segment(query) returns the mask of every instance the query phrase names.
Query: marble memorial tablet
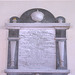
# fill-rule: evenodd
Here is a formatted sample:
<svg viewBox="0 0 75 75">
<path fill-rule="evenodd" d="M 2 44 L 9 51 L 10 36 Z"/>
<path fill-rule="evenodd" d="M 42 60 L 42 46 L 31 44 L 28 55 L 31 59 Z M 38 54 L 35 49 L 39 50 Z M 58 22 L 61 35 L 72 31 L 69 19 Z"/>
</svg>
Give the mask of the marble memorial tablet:
<svg viewBox="0 0 75 75">
<path fill-rule="evenodd" d="M 42 70 L 44 70 L 42 69 L 47 70 L 56 69 L 56 53 L 55 42 L 54 38 L 55 40 L 55 30 L 52 28 L 46 28 L 48 29 L 43 28 L 39 28 L 35 29 L 37 28 L 31 28 L 33 29 L 30 28 L 28 29 L 22 29 L 19 31 L 19 35 L 20 39 L 19 42 L 19 46 L 18 61 L 18 69 L 25 69 L 23 70 L 28 69 L 28 70 L 32 69 L 39 70 L 37 69 Z"/>
</svg>

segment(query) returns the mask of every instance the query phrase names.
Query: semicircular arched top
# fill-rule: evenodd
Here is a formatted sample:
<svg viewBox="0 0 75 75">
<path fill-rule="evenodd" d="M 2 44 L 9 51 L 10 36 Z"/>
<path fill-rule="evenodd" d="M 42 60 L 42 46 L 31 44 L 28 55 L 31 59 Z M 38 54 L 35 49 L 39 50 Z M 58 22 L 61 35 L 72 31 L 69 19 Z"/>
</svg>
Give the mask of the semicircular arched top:
<svg viewBox="0 0 75 75">
<path fill-rule="evenodd" d="M 46 23 L 55 23 L 56 20 L 53 14 L 48 11 L 44 9 L 38 8 L 34 8 L 36 9 L 31 9 L 23 13 L 20 18 L 21 19 L 21 23 L 32 23 L 36 22 L 32 20 L 31 15 L 32 13 L 38 10 L 44 14 L 44 19 L 41 21 L 39 22 Z"/>
<path fill-rule="evenodd" d="M 18 19 L 16 18 L 18 21 L 17 23 L 35 23 L 36 21 L 32 20 L 31 15 L 33 12 L 37 11 L 37 10 L 41 12 L 44 14 L 44 17 L 42 21 L 40 21 L 40 23 L 55 23 L 56 22 L 56 19 L 52 13 L 44 9 L 41 9 L 41 8 L 34 8 L 34 9 L 31 9 L 23 13 L 20 18 L 18 18 Z M 10 23 L 13 23 L 13 20 L 14 18 L 12 17 L 12 18 L 10 18 Z M 16 16 L 15 16 L 16 17 Z"/>
</svg>

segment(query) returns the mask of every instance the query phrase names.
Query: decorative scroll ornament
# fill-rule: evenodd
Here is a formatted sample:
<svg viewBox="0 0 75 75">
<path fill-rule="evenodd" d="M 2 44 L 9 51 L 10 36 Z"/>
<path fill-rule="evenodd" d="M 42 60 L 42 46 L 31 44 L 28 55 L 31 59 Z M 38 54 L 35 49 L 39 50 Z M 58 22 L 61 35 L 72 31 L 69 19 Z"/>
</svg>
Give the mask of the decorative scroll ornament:
<svg viewBox="0 0 75 75">
<path fill-rule="evenodd" d="M 42 21 L 44 17 L 44 14 L 38 10 L 34 12 L 31 14 L 32 21 L 33 20 L 37 22 Z"/>
</svg>

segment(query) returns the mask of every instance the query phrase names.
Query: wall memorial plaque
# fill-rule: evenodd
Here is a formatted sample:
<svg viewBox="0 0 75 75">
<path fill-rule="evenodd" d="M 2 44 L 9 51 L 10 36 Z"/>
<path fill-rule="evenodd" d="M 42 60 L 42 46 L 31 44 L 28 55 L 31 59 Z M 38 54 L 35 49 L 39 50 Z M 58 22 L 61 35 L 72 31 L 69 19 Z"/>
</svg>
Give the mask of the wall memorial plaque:
<svg viewBox="0 0 75 75">
<path fill-rule="evenodd" d="M 4 71 L 8 74 L 6 75 L 66 75 L 70 72 L 67 68 L 67 56 L 66 39 L 66 30 L 69 29 L 70 25 L 69 23 L 64 23 L 66 22 L 64 17 L 60 16 L 59 15 L 56 19 L 53 14 L 46 10 L 44 9 L 36 8 L 34 9 L 29 10 L 22 14 L 20 18 L 19 18 L 16 16 L 11 17 L 10 19 L 10 23 L 6 24 L 6 28 L 7 28 L 9 32 L 8 39 L 8 56 L 7 69 Z"/>
</svg>

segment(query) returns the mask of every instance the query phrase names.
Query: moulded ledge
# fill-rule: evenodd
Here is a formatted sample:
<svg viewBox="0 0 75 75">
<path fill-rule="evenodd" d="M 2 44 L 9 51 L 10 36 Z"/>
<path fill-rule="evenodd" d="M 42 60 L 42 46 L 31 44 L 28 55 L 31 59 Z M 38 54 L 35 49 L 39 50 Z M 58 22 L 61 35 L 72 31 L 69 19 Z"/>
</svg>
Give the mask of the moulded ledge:
<svg viewBox="0 0 75 75">
<path fill-rule="evenodd" d="M 15 29 L 28 28 L 49 28 L 62 29 L 69 29 L 70 25 L 69 23 L 6 23 L 6 26 L 4 26 L 8 29 Z"/>
<path fill-rule="evenodd" d="M 5 73 L 70 73 L 70 70 L 36 70 L 34 69 L 28 70 L 16 69 L 7 69 L 6 68 Z"/>
<path fill-rule="evenodd" d="M 16 37 L 18 38 L 14 37 L 9 37 L 8 40 L 19 40 L 21 38 Z"/>
<path fill-rule="evenodd" d="M 67 40 L 67 38 L 55 38 L 55 40 Z"/>
</svg>

